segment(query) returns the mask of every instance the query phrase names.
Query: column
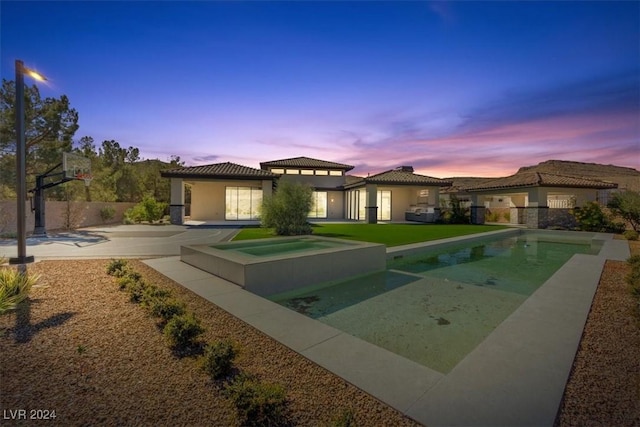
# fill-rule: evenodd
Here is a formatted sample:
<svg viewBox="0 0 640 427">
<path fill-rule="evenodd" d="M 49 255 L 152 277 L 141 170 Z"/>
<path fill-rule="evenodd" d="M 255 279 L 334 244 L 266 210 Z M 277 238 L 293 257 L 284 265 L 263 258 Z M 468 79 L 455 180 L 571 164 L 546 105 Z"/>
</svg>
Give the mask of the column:
<svg viewBox="0 0 640 427">
<path fill-rule="evenodd" d="M 548 224 L 547 190 L 539 187 L 536 187 L 529 190 L 528 195 L 528 204 L 525 210 L 525 223 L 528 228 L 536 228 L 538 229 L 547 228 Z"/>
<path fill-rule="evenodd" d="M 470 220 L 471 224 L 476 224 L 480 225 L 485 223 L 485 215 L 486 209 L 484 206 L 484 197 L 480 195 L 471 193 Z"/>
<path fill-rule="evenodd" d="M 171 190 L 170 213 L 170 220 L 171 224 L 178 225 L 182 225 L 184 222 L 185 213 L 184 198 L 184 186 L 182 178 L 171 178 Z"/>
<path fill-rule="evenodd" d="M 366 222 L 370 224 L 377 224 L 377 213 L 378 209 L 377 202 L 377 184 L 366 184 L 366 198 L 367 204 L 365 207 L 366 218 Z"/>
</svg>

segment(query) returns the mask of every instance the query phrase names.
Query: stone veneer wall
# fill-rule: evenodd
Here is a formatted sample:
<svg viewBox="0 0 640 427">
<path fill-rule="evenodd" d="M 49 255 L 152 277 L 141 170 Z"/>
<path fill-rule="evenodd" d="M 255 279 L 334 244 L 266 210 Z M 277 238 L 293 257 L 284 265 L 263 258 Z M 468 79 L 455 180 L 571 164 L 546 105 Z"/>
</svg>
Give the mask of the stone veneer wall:
<svg viewBox="0 0 640 427">
<path fill-rule="evenodd" d="M 549 209 L 548 218 L 548 227 L 558 227 L 564 229 L 575 229 L 578 225 L 578 224 L 574 216 L 570 213 L 571 209 L 563 208 L 555 208 L 553 209 Z"/>
</svg>

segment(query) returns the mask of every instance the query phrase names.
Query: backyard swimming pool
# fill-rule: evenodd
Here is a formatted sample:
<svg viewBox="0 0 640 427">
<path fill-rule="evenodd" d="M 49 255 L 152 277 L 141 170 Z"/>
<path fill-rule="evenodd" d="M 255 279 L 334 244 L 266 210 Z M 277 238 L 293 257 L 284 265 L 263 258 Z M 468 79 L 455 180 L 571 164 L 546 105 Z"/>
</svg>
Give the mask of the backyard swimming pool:
<svg viewBox="0 0 640 427">
<path fill-rule="evenodd" d="M 576 253 L 598 255 L 603 243 L 589 234 L 581 236 L 531 232 L 516 235 L 478 239 L 464 244 L 435 246 L 411 253 L 393 255 L 385 271 L 363 275 L 346 280 L 327 282 L 270 296 L 272 301 L 442 373 L 447 373 L 482 341 Z"/>
</svg>

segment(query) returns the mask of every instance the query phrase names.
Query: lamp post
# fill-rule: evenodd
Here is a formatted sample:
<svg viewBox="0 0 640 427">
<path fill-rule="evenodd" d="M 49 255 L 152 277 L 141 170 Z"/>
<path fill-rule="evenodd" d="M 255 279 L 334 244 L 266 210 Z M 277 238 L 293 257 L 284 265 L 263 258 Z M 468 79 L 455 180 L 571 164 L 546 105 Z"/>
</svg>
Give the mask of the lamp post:
<svg viewBox="0 0 640 427">
<path fill-rule="evenodd" d="M 34 257 L 26 254 L 26 212 L 25 208 L 26 190 L 26 147 L 24 123 L 24 75 L 27 74 L 39 81 L 46 81 L 45 77 L 26 67 L 21 60 L 15 60 L 15 87 L 16 99 L 15 103 L 16 113 L 16 122 L 15 126 L 16 136 L 16 153 L 17 187 L 17 257 L 9 259 L 10 264 L 18 264 L 23 265 L 34 261 Z"/>
</svg>

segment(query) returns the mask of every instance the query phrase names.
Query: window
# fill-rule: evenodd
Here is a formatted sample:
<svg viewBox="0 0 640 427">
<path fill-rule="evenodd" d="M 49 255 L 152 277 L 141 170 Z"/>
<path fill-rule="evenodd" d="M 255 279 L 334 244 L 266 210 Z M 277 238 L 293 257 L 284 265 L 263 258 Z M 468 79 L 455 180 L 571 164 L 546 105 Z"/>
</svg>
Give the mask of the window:
<svg viewBox="0 0 640 427">
<path fill-rule="evenodd" d="M 424 198 L 428 197 L 429 195 L 429 189 L 422 189 L 420 190 L 419 191 L 419 197 Z"/>
<path fill-rule="evenodd" d="M 377 218 L 379 220 L 391 220 L 391 191 L 387 190 L 382 190 L 377 192 L 377 207 L 378 205 Z"/>
<path fill-rule="evenodd" d="M 312 170 L 306 170 L 304 169 L 300 171 L 300 174 L 303 175 L 313 175 L 314 173 L 314 171 Z"/>
<path fill-rule="evenodd" d="M 281 168 L 272 168 L 271 171 L 272 173 L 277 174 L 284 174 L 285 172 L 285 170 Z"/>
<path fill-rule="evenodd" d="M 360 219 L 359 214 L 359 198 L 360 190 L 352 190 L 347 192 L 347 218 L 356 220 Z"/>
<path fill-rule="evenodd" d="M 343 174 L 343 172 L 341 171 L 331 170 L 330 172 L 329 170 L 329 175 L 332 176 L 342 176 Z"/>
<path fill-rule="evenodd" d="M 259 218 L 259 212 L 262 201 L 262 189 L 250 187 L 226 187 L 225 193 L 225 220 L 251 220 Z"/>
<path fill-rule="evenodd" d="M 362 190 L 363 191 L 359 191 L 359 200 L 358 215 L 358 219 L 363 221 L 366 217 L 367 198 L 366 191 Z"/>
<path fill-rule="evenodd" d="M 299 170 L 297 169 L 286 169 L 286 174 L 293 175 L 297 175 L 299 174 Z"/>
<path fill-rule="evenodd" d="M 328 175 L 328 171 L 326 170 L 317 170 L 315 171 L 316 175 L 320 175 L 324 176 Z"/>
<path fill-rule="evenodd" d="M 327 192 L 313 192 L 312 199 L 312 207 L 309 213 L 308 218 L 327 218 Z"/>
</svg>

